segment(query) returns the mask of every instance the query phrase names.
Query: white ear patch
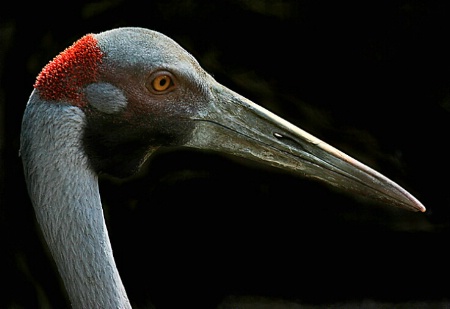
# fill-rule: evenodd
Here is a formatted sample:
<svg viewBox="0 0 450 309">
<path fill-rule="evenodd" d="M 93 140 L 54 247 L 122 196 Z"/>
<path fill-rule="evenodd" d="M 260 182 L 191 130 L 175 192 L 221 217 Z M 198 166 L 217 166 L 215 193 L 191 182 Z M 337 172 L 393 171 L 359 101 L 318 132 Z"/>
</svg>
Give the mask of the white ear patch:
<svg viewBox="0 0 450 309">
<path fill-rule="evenodd" d="M 85 92 L 86 98 L 90 105 L 104 113 L 111 114 L 116 113 L 124 109 L 127 105 L 127 100 L 125 96 L 122 91 L 113 85 L 109 83 L 100 83 L 92 83 L 85 88 Z"/>
</svg>

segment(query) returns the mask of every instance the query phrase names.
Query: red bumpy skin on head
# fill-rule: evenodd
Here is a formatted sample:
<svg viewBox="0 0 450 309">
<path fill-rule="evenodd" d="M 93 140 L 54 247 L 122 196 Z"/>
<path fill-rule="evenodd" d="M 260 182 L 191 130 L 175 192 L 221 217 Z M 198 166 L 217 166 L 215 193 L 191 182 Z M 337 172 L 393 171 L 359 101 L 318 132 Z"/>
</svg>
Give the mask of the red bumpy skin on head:
<svg viewBox="0 0 450 309">
<path fill-rule="evenodd" d="M 102 60 L 103 54 L 97 43 L 97 41 L 92 34 L 88 34 L 77 41 L 71 46 L 62 52 L 46 65 L 38 76 L 34 87 L 38 90 L 41 97 L 46 100 L 51 101 L 64 101 L 83 108 L 86 104 L 83 98 L 82 90 L 84 86 L 97 81 L 98 75 L 98 67 Z"/>
</svg>

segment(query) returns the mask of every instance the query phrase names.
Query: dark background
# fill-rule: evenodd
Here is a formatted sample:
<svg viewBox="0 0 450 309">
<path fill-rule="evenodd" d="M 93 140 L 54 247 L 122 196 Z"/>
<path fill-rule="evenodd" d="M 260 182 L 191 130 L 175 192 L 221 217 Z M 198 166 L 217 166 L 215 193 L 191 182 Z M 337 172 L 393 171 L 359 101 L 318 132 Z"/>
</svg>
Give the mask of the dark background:
<svg viewBox="0 0 450 309">
<path fill-rule="evenodd" d="M 140 26 L 160 31 L 173 38 L 196 57 L 204 68 L 220 82 L 374 168 L 405 187 L 428 207 L 426 213 L 414 213 L 356 198 L 318 183 L 273 169 L 218 154 L 182 149 L 165 149 L 153 156 L 141 174 L 127 182 L 103 177 L 100 184 L 105 213 L 117 264 L 131 301 L 137 306 L 163 308 L 213 308 L 251 297 L 252 301 L 286 301 L 305 306 L 342 305 L 357 304 L 379 306 L 401 304 L 440 307 L 450 304 L 449 278 L 450 194 L 449 185 L 450 71 L 450 14 L 448 1 L 257 1 L 138 1 L 59 2 L 55 7 L 36 1 L 26 3 L 15 1 L 0 12 L 0 178 L 1 270 L 0 308 L 66 308 L 68 304 L 63 287 L 40 235 L 26 191 L 18 149 L 21 117 L 37 74 L 47 62 L 82 35 L 121 26 Z"/>
</svg>

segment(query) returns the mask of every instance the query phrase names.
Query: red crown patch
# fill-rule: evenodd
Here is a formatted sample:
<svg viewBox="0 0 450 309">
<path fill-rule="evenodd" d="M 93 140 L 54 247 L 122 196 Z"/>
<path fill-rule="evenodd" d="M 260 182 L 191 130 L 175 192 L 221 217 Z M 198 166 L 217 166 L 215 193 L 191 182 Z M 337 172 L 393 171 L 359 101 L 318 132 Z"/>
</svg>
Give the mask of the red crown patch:
<svg viewBox="0 0 450 309">
<path fill-rule="evenodd" d="M 98 77 L 98 67 L 102 60 L 103 54 L 97 43 L 97 41 L 92 34 L 88 34 L 77 41 L 58 55 L 50 62 L 46 65 L 37 77 L 34 87 L 38 90 L 41 97 L 50 101 L 66 101 L 76 106 L 82 107 L 86 104 L 83 99 L 82 88 L 86 85 L 97 81 Z"/>
</svg>

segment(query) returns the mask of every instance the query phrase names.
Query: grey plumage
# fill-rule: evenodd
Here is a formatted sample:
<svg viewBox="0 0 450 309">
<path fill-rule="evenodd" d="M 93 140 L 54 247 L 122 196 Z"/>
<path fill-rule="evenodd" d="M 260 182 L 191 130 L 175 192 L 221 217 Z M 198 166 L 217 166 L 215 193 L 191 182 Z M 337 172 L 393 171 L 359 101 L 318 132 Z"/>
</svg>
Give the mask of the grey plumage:
<svg viewBox="0 0 450 309">
<path fill-rule="evenodd" d="M 32 96 L 25 112 L 22 129 L 21 152 L 28 189 L 35 210 L 36 216 L 48 245 L 57 265 L 74 308 L 124 308 L 130 305 L 115 264 L 101 206 L 97 176 L 92 170 L 86 157 L 83 153 L 81 142 L 82 132 L 85 116 L 79 108 L 68 105 L 52 104 L 40 101 L 36 96 Z"/>
</svg>

